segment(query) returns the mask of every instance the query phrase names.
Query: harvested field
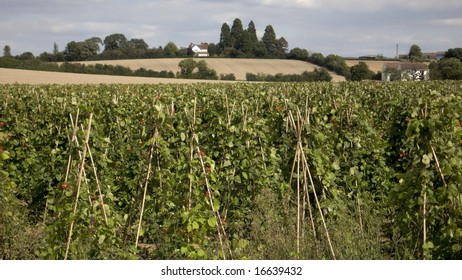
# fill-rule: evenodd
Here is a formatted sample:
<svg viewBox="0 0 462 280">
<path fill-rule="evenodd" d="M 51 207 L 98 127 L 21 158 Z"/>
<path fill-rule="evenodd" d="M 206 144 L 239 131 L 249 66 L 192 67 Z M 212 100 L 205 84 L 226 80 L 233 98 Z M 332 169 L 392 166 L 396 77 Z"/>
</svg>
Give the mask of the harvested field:
<svg viewBox="0 0 462 280">
<path fill-rule="evenodd" d="M 350 67 L 359 64 L 359 62 L 365 62 L 368 66 L 370 70 L 376 73 L 383 70 L 383 65 L 386 63 L 398 62 L 399 61 L 387 60 L 346 60 L 346 63 L 348 67 Z M 428 62 L 424 62 L 424 64 L 428 65 L 429 64 Z"/>
<path fill-rule="evenodd" d="M 210 68 L 216 70 L 217 74 L 228 74 L 233 73 L 236 77 L 237 80 L 246 80 L 246 73 L 251 73 L 256 74 L 261 73 L 274 75 L 279 73 L 288 74 L 300 74 L 306 71 L 311 71 L 320 67 L 313 64 L 306 62 L 294 60 L 272 59 L 241 59 L 219 58 L 195 58 L 198 60 L 204 60 Z M 165 70 L 177 73 L 180 69 L 178 65 L 183 58 L 164 58 L 160 59 L 143 59 L 121 60 L 95 61 L 82 62 L 85 64 L 96 64 L 119 65 L 127 67 L 133 70 L 144 68 L 148 70 L 161 71 Z M 333 81 L 345 81 L 344 77 L 331 72 L 329 73 L 333 76 Z"/>
<path fill-rule="evenodd" d="M 368 66 L 370 70 L 376 73 L 380 71 L 382 71 L 383 65 L 386 63 L 392 62 L 393 61 L 375 60 L 346 60 L 346 63 L 348 67 L 350 67 L 359 64 L 359 62 L 365 62 Z"/>
<path fill-rule="evenodd" d="M 116 76 L 67 73 L 38 71 L 11 69 L 0 68 L 0 84 L 10 84 L 14 83 L 27 84 L 117 84 L 157 84 L 164 83 L 162 84 L 174 83 L 191 83 L 206 82 L 210 83 L 225 82 L 227 81 L 212 81 L 184 79 L 151 78 L 139 77 Z"/>
<path fill-rule="evenodd" d="M 231 81 L 176 79 L 118 76 L 81 74 L 54 72 L 36 71 L 0 68 L 0 84 L 16 83 L 35 84 L 106 84 L 110 83 L 129 84 L 136 84 L 145 83 L 149 84 L 170 83 L 192 83 L 205 82 L 209 83 L 229 82 Z M 312 71 L 319 67 L 313 64 L 307 62 L 291 60 L 273 59 L 236 59 L 214 58 L 201 58 L 198 60 L 205 60 L 210 68 L 216 69 L 218 75 L 233 73 L 238 81 L 245 81 L 247 72 L 256 74 L 261 73 L 274 75 L 279 73 L 288 74 L 300 74 L 306 71 Z M 141 68 L 157 71 L 171 71 L 175 73 L 180 70 L 177 64 L 183 59 L 177 58 L 171 59 L 145 59 L 123 60 L 95 61 L 80 62 L 86 64 L 98 64 L 119 65 L 128 67 L 134 70 Z M 344 81 L 345 78 L 330 71 L 334 81 Z"/>
</svg>

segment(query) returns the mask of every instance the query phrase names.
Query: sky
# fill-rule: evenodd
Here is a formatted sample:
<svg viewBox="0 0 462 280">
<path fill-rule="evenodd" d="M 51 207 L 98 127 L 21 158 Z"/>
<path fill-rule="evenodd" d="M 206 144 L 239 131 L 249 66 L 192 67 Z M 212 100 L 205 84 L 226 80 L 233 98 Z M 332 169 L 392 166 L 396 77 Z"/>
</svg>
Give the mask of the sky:
<svg viewBox="0 0 462 280">
<path fill-rule="evenodd" d="M 121 33 L 129 39 L 135 38 L 142 39 L 151 47 L 165 46 L 169 41 L 173 42 L 179 47 L 186 47 L 191 43 L 218 43 L 222 24 L 226 22 L 231 27 L 235 18 L 240 18 L 245 29 L 251 20 L 255 23 L 257 35 L 261 38 L 267 25 L 272 25 L 277 37 L 284 37 L 289 44 L 289 49 L 303 48 L 309 51 L 351 57 L 382 54 L 386 57 L 395 57 L 397 43 L 401 54 L 407 54 L 411 45 L 416 44 L 425 52 L 445 51 L 450 48 L 462 47 L 462 0 L 203 0 L 132 0 L 128 1 L 116 0 L 0 0 L 0 46 L 9 45 L 14 56 L 30 50 L 35 56 L 45 51 L 52 52 L 55 41 L 61 52 L 70 41 L 82 41 L 95 36 L 103 39 L 110 34 Z"/>
</svg>

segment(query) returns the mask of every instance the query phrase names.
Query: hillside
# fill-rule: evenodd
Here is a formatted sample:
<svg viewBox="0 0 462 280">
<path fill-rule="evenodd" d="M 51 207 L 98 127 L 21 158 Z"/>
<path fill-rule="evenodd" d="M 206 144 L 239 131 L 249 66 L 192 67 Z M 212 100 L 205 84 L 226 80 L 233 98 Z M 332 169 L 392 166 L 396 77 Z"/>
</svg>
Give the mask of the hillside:
<svg viewBox="0 0 462 280">
<path fill-rule="evenodd" d="M 156 78 L 141 77 L 121 76 L 99 75 L 85 74 L 71 73 L 53 72 L 13 69 L 0 68 L 0 84 L 12 84 L 16 83 L 23 84 L 61 84 L 59 85 L 68 84 L 165 84 L 192 83 L 205 82 L 209 83 L 230 82 L 228 81 L 208 80 L 206 81 L 202 80 L 180 79 Z"/>
<path fill-rule="evenodd" d="M 380 71 L 382 71 L 383 66 L 385 63 L 389 63 L 391 61 L 381 60 L 346 60 L 346 63 L 348 67 L 351 67 L 355 65 L 359 64 L 359 62 L 365 62 L 368 66 L 370 70 L 376 73 Z"/>
<path fill-rule="evenodd" d="M 294 60 L 272 59 L 243 59 L 221 58 L 196 58 L 199 60 L 205 60 L 210 68 L 216 70 L 218 75 L 223 74 L 228 74 L 233 73 L 236 77 L 237 80 L 246 80 L 246 73 L 251 73 L 256 74 L 261 73 L 274 75 L 279 73 L 288 74 L 300 74 L 306 71 L 311 71 L 320 67 L 307 62 Z M 183 58 L 163 58 L 161 59 L 143 59 L 121 60 L 93 61 L 81 62 L 85 64 L 96 64 L 119 65 L 131 68 L 133 70 L 144 68 L 149 70 L 160 71 L 164 70 L 176 73 L 181 69 L 177 66 Z M 330 71 L 334 81 L 344 81 L 345 78 Z"/>
</svg>

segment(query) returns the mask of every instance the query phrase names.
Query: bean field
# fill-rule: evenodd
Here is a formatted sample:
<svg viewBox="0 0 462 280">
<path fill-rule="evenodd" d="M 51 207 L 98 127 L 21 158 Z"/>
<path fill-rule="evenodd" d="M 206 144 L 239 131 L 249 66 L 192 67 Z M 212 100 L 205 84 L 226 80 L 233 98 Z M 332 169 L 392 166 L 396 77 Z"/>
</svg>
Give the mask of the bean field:
<svg viewBox="0 0 462 280">
<path fill-rule="evenodd" d="M 462 82 L 388 82 L 335 83 L 266 83 L 123 85 L 119 84 L 95 85 L 0 85 L 0 255 L 4 259 L 461 259 L 462 252 Z"/>
</svg>

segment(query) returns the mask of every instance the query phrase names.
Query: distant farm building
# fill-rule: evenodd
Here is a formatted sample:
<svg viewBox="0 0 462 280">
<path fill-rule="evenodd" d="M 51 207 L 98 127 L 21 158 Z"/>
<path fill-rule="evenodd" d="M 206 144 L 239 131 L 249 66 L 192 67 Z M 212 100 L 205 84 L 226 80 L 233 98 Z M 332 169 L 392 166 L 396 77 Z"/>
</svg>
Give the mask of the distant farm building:
<svg viewBox="0 0 462 280">
<path fill-rule="evenodd" d="M 208 57 L 209 55 L 208 49 L 208 45 L 207 43 L 195 44 L 191 43 L 189 47 L 192 52 L 193 52 L 194 56 L 201 57 Z"/>
<path fill-rule="evenodd" d="M 423 53 L 423 55 L 424 59 L 431 60 L 440 60 L 444 58 L 445 52 L 433 52 L 429 53 Z"/>
<path fill-rule="evenodd" d="M 382 70 L 382 81 L 407 80 L 416 81 L 429 80 L 429 70 L 428 66 L 422 63 L 398 62 L 393 63 L 384 63 Z"/>
</svg>

